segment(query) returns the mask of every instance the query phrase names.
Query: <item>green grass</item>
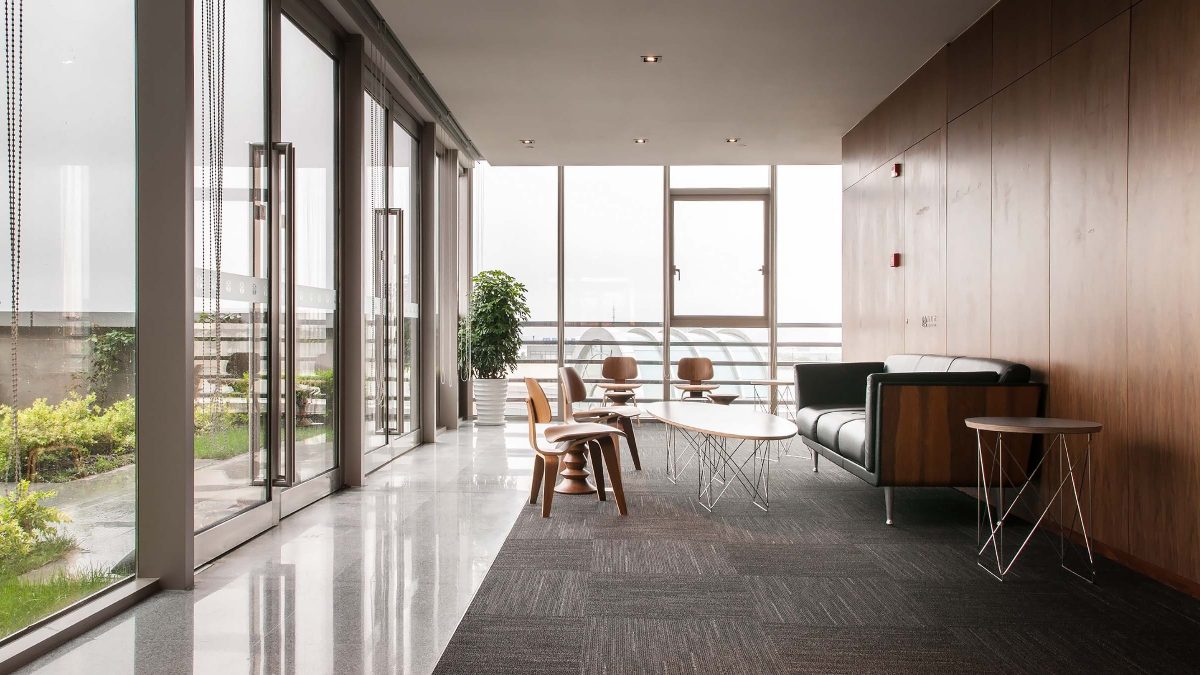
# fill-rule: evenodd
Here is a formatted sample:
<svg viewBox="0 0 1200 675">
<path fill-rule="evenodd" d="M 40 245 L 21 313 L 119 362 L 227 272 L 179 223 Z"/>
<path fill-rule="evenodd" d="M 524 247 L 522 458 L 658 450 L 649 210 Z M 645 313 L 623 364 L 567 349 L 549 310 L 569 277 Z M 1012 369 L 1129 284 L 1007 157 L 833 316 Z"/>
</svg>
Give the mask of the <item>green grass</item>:
<svg viewBox="0 0 1200 675">
<path fill-rule="evenodd" d="M 58 572 L 48 578 L 35 581 L 24 581 L 13 578 L 0 580 L 0 638 L 7 636 L 107 586 L 117 579 L 113 576 L 98 569 L 81 572 Z"/>
<path fill-rule="evenodd" d="M 194 457 L 198 459 L 221 460 L 247 454 L 249 450 L 248 433 L 248 428 L 243 426 L 224 429 L 214 433 L 198 434 L 194 437 Z M 297 427 L 295 435 L 298 442 L 323 434 L 328 430 L 326 426 L 313 426 L 311 427 Z"/>
<path fill-rule="evenodd" d="M 115 581 L 117 577 L 100 570 L 57 572 L 44 579 L 24 581 L 17 577 L 59 559 L 76 547 L 75 541 L 68 537 L 58 536 L 39 542 L 31 554 L 18 560 L 7 561 L 0 565 L 0 639 L 97 591 Z"/>
</svg>

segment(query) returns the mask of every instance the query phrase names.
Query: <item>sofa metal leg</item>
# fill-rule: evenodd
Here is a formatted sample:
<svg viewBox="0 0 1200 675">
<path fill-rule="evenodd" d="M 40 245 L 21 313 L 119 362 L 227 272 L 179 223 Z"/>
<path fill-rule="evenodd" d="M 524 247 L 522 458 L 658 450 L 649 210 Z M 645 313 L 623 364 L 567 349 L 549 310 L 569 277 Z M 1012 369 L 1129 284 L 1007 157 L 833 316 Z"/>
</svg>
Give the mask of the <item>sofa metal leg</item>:
<svg viewBox="0 0 1200 675">
<path fill-rule="evenodd" d="M 893 503 L 894 491 L 893 487 L 888 486 L 883 488 L 884 492 L 886 519 L 886 525 L 891 526 L 893 525 Z"/>
<path fill-rule="evenodd" d="M 812 457 L 813 467 L 813 472 L 816 473 L 818 472 L 818 464 L 819 454 L 815 450 L 810 447 L 809 449 Z"/>
</svg>

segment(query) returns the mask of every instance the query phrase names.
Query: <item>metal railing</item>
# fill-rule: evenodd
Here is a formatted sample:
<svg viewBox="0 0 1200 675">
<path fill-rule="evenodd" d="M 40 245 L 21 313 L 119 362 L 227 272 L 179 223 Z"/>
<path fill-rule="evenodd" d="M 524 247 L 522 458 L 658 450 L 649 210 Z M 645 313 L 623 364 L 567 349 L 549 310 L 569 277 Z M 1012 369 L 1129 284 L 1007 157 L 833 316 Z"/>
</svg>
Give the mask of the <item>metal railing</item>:
<svg viewBox="0 0 1200 675">
<path fill-rule="evenodd" d="M 633 381 L 642 385 L 637 399 L 643 403 L 673 397 L 670 386 L 680 381 L 673 378 L 675 366 L 681 356 L 706 356 L 712 360 L 716 377 L 711 383 L 737 389 L 741 396 L 734 404 L 752 405 L 760 401 L 753 396 L 767 394 L 765 389 L 755 390 L 746 383 L 754 379 L 790 378 L 790 369 L 796 363 L 840 360 L 841 340 L 841 323 L 781 323 L 776 326 L 778 338 L 775 345 L 775 373 L 770 373 L 771 347 L 766 329 L 726 329 L 672 328 L 669 349 L 670 376 L 664 383 L 664 343 L 661 322 L 563 322 L 567 333 L 560 346 L 557 337 L 535 338 L 525 337 L 517 370 L 509 378 L 507 415 L 524 417 L 524 377 L 531 377 L 541 383 L 551 401 L 558 399 L 558 366 L 560 362 L 578 369 L 587 385 L 601 382 L 600 369 L 604 358 L 611 355 L 629 355 L 637 358 L 640 377 Z M 531 329 L 557 329 L 557 321 L 529 321 L 522 324 L 527 336 Z M 613 329 L 648 333 L 637 339 L 615 337 Z M 595 387 L 590 387 L 585 403 L 599 403 L 599 393 Z M 797 333 L 813 333 L 811 339 L 793 339 Z M 714 335 L 730 339 L 712 339 Z"/>
</svg>

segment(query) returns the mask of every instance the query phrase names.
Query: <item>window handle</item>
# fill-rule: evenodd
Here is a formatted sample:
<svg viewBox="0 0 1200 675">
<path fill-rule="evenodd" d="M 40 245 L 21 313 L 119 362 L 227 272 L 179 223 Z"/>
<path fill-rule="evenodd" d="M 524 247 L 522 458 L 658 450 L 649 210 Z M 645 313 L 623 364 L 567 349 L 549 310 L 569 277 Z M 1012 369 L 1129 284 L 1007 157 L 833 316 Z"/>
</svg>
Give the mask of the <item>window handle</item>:
<svg viewBox="0 0 1200 675">
<path fill-rule="evenodd" d="M 672 267 L 673 273 L 676 279 L 677 280 L 681 280 L 682 277 L 680 268 L 673 266 Z"/>
</svg>

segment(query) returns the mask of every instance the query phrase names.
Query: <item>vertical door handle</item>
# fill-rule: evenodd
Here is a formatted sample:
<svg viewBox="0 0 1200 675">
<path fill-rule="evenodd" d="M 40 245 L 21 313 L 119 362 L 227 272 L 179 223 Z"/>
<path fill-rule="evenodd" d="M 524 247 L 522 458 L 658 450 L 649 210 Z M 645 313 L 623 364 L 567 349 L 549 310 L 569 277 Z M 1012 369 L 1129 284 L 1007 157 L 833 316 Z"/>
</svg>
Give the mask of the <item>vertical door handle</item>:
<svg viewBox="0 0 1200 675">
<path fill-rule="evenodd" d="M 271 396 L 271 436 L 273 475 L 273 483 L 280 486 L 293 485 L 295 477 L 294 438 L 295 416 L 294 350 L 295 342 L 293 331 L 295 306 L 294 289 L 295 167 L 294 144 L 285 142 L 272 143 L 273 162 L 272 181 L 275 189 L 271 190 L 273 223 L 272 232 L 272 334 L 280 353 L 271 360 L 273 367 L 271 382 L 276 388 L 281 382 L 284 388 Z"/>
</svg>

